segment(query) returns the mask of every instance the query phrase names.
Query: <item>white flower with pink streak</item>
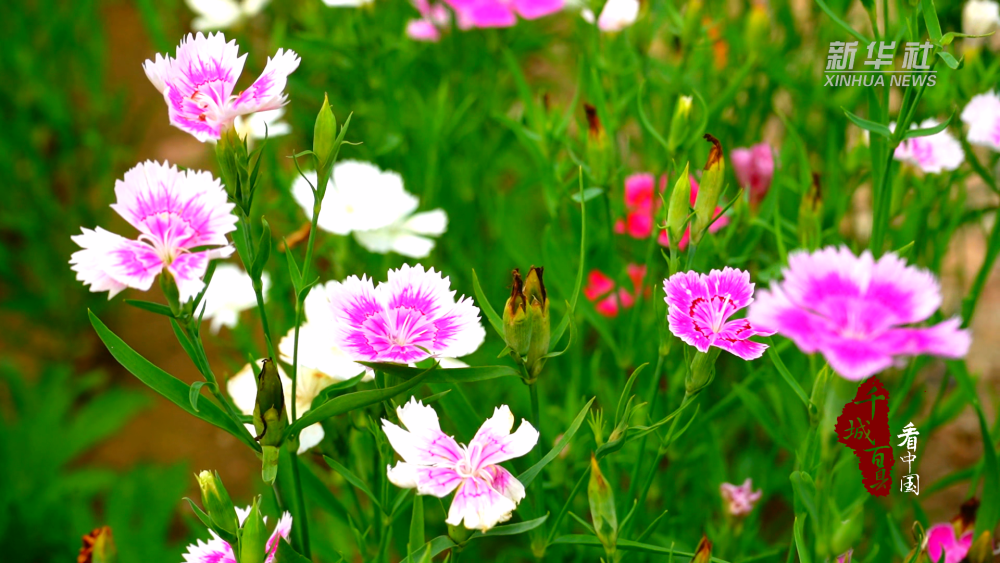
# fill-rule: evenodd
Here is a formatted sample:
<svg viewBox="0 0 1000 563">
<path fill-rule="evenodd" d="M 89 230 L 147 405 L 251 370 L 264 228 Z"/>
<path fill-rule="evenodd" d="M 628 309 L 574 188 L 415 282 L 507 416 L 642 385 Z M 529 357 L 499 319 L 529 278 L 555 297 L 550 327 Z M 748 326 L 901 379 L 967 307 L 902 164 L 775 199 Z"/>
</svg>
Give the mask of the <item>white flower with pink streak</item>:
<svg viewBox="0 0 1000 563">
<path fill-rule="evenodd" d="M 524 419 L 517 430 L 511 434 L 515 419 L 507 404 L 496 408 L 492 417 L 483 424 L 468 446 L 461 445 L 441 430 L 437 414 L 433 408 L 411 398 L 410 402 L 397 408 L 397 414 L 405 429 L 383 419 L 383 429 L 392 447 L 404 459 L 392 467 L 387 466 L 388 480 L 400 488 L 415 488 L 419 494 L 442 498 L 456 490 L 446 521 L 449 525 L 457 526 L 463 523 L 467 529 L 487 530 L 508 519 L 525 495 L 524 486 L 499 463 L 525 455 L 533 449 L 539 438 L 539 432 Z"/>
<path fill-rule="evenodd" d="M 916 166 L 926 173 L 938 174 L 944 171 L 956 170 L 964 161 L 964 152 L 959 142 L 946 129 L 936 134 L 903 140 L 894 151 L 894 158 L 899 161 L 908 162 Z M 928 119 L 918 125 L 913 123 L 911 129 L 926 129 L 934 127 L 940 124 L 934 119 Z M 895 123 L 891 123 L 889 127 L 894 132 Z"/>
<path fill-rule="evenodd" d="M 118 201 L 110 206 L 141 233 L 137 239 L 127 239 L 99 227 L 95 230 L 83 228 L 82 233 L 71 238 L 83 249 L 72 254 L 70 262 L 79 279 L 94 292 L 109 291 L 109 299 L 128 287 L 147 291 L 156 277 L 165 269 L 176 282 L 181 302 L 189 301 L 204 288 L 203 280 L 209 260 L 229 256 L 233 251 L 225 235 L 235 230 L 236 217 L 231 212 L 235 205 L 228 202 L 226 193 L 220 182 L 207 172 L 187 170 L 182 172 L 167 163 L 147 161 L 137 165 L 126 173 L 123 180 L 116 181 L 115 190 Z"/>
<path fill-rule="evenodd" d="M 269 58 L 262 74 L 250 87 L 234 95 L 235 86 L 243 70 L 246 54 L 241 55 L 235 40 L 227 42 L 222 32 L 205 36 L 200 32 L 193 36 L 189 34 L 176 49 L 175 58 L 157 54 L 154 60 L 147 60 L 143 67 L 152 84 L 162 93 L 168 106 L 170 123 L 194 136 L 203 142 L 220 138 L 222 131 L 232 126 L 237 116 L 278 109 L 288 103 L 284 91 L 288 77 L 299 65 L 300 59 L 294 51 L 279 49 L 273 58 Z"/>
<path fill-rule="evenodd" d="M 335 323 L 330 334 L 333 343 L 355 361 L 413 363 L 431 357 L 457 358 L 474 352 L 482 342 L 485 331 L 480 322 L 479 311 L 470 298 L 464 297 L 456 301 L 449 279 L 431 269 L 425 271 L 422 265 L 411 266 L 404 264 L 400 269 L 388 271 L 388 282 L 382 282 L 376 287 L 369 277 L 350 276 L 341 283 L 331 282 L 326 288 Z"/>
<path fill-rule="evenodd" d="M 194 544 L 188 545 L 183 561 L 185 563 L 236 563 L 236 559 L 231 545 L 219 537 L 214 531 L 210 531 L 211 537 L 206 541 L 199 540 Z M 273 563 L 280 538 L 289 539 L 292 523 L 292 516 L 286 511 L 279 520 L 274 531 L 266 543 L 265 563 Z M 250 507 L 242 509 L 236 509 L 241 526 L 250 511 Z M 264 517 L 265 524 L 268 518 Z"/>
<path fill-rule="evenodd" d="M 962 111 L 961 118 L 969 127 L 967 138 L 970 144 L 987 147 L 995 151 L 1000 151 L 1000 96 L 992 91 L 987 93 L 979 94 L 973 97 Z"/>
</svg>

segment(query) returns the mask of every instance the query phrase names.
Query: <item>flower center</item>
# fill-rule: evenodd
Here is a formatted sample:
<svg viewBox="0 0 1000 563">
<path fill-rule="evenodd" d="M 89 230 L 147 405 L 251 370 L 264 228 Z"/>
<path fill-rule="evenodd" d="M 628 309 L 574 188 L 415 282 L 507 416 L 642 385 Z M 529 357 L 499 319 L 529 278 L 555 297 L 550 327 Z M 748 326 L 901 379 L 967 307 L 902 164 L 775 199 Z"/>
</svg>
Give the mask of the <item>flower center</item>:
<svg viewBox="0 0 1000 563">
<path fill-rule="evenodd" d="M 455 470 L 458 475 L 463 478 L 470 478 L 474 476 L 476 472 L 474 470 L 471 463 L 468 459 L 463 458 L 455 465 Z"/>
</svg>

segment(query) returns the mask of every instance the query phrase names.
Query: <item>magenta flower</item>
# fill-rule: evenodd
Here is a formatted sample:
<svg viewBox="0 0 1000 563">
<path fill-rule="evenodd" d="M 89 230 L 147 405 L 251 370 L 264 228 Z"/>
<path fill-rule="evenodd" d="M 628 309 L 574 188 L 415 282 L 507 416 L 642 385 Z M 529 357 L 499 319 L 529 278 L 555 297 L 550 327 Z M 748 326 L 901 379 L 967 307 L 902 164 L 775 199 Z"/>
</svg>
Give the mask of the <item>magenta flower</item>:
<svg viewBox="0 0 1000 563">
<path fill-rule="evenodd" d="M 157 54 L 154 60 L 147 60 L 143 66 L 149 80 L 163 94 L 168 107 L 170 123 L 194 136 L 201 142 L 219 139 L 222 131 L 232 126 L 236 117 L 279 108 L 287 104 L 287 97 L 284 93 L 288 75 L 298 67 L 300 60 L 294 51 L 279 49 L 273 58 L 269 58 L 262 75 L 248 88 L 234 96 L 234 88 L 242 72 L 246 54 L 240 55 L 235 41 L 226 42 L 225 36 L 220 32 L 205 37 L 201 32 L 194 36 L 189 34 L 176 49 L 176 58 Z"/>
<path fill-rule="evenodd" d="M 236 563 L 236 559 L 231 545 L 219 537 L 214 531 L 210 531 L 211 537 L 206 541 L 199 540 L 194 544 L 187 545 L 187 551 L 183 556 L 183 563 Z M 265 563 L 273 563 L 278 545 L 279 538 L 289 539 L 292 523 L 292 516 L 286 511 L 279 520 L 272 534 L 266 544 Z M 241 525 L 250 512 L 250 507 L 242 509 L 236 508 Z"/>
<path fill-rule="evenodd" d="M 744 517 L 751 512 L 755 504 L 762 496 L 762 490 L 752 491 L 752 478 L 747 478 L 742 485 L 737 486 L 729 483 L 722 483 L 720 486 L 720 493 L 729 513 L 733 516 L 740 517 Z"/>
<path fill-rule="evenodd" d="M 231 212 L 235 205 L 228 202 L 226 193 L 220 182 L 207 172 L 188 170 L 180 173 L 175 166 L 148 161 L 137 165 L 126 173 L 123 180 L 116 181 L 115 190 L 118 202 L 110 206 L 141 233 L 136 240 L 127 239 L 98 227 L 95 231 L 82 227 L 82 234 L 71 237 L 82 249 L 71 256 L 72 269 L 77 272 L 77 279 L 90 286 L 92 292 L 109 291 L 109 299 L 127 287 L 145 291 L 150 288 L 155 277 L 165 269 L 175 279 L 182 303 L 197 295 L 205 287 L 202 278 L 210 260 L 229 256 L 233 251 L 225 235 L 235 230 L 236 218 Z M 206 246 L 220 247 L 206 250 L 194 250 Z"/>
<path fill-rule="evenodd" d="M 614 281 L 599 270 L 592 270 L 588 275 L 588 280 L 583 293 L 587 299 L 595 303 L 595 308 L 598 313 L 609 318 L 617 316 L 620 308 L 630 308 L 635 305 L 635 300 L 644 289 L 642 283 L 646 273 L 646 265 L 628 264 L 625 270 L 633 285 L 633 291 L 631 292 L 624 288 L 619 288 L 615 291 L 616 285 Z M 645 294 L 650 294 L 649 288 L 645 288 Z"/>
<path fill-rule="evenodd" d="M 957 537 L 953 523 L 938 523 L 928 528 L 924 541 L 924 546 L 931 561 L 936 562 L 940 561 L 944 553 L 944 563 L 959 563 L 964 560 L 973 543 L 974 535 L 972 529 Z"/>
<path fill-rule="evenodd" d="M 564 5 L 564 0 L 446 0 L 456 13 L 458 26 L 462 29 L 477 28 L 508 27 L 515 25 L 519 16 L 524 19 L 532 20 L 552 14 L 562 9 Z"/>
<path fill-rule="evenodd" d="M 686 343 L 695 347 L 702 352 L 707 352 L 712 345 L 746 360 L 759 358 L 769 346 L 749 340 L 751 336 L 758 335 L 767 336 L 774 333 L 744 319 L 727 320 L 736 312 L 753 302 L 754 284 L 749 281 L 749 272 L 726 267 L 722 271 L 713 270 L 707 275 L 691 271 L 677 273 L 664 281 L 665 299 L 668 305 L 668 324 L 672 333 Z"/>
<path fill-rule="evenodd" d="M 732 151 L 731 160 L 739 185 L 748 191 L 751 204 L 755 206 L 764 199 L 772 183 L 775 167 L 773 147 L 766 143 L 760 143 L 749 148 L 738 148 Z"/>
<path fill-rule="evenodd" d="M 644 173 L 638 173 L 626 178 L 624 186 L 624 199 L 627 218 L 618 220 L 613 227 L 617 234 L 627 234 L 633 238 L 642 239 L 649 237 L 653 231 L 654 215 L 661 205 L 655 189 L 656 180 L 652 174 Z M 661 179 L 660 190 L 662 191 L 666 180 L 665 176 Z"/>
<path fill-rule="evenodd" d="M 439 41 L 441 36 L 440 29 L 448 26 L 451 18 L 447 9 L 442 4 L 431 4 L 429 0 L 414 0 L 414 5 L 421 14 L 421 19 L 412 19 L 407 23 L 406 32 L 407 36 L 415 41 L 435 42 Z"/>
<path fill-rule="evenodd" d="M 450 279 L 431 269 L 427 271 L 419 264 L 413 267 L 404 264 L 400 269 L 388 271 L 388 280 L 375 287 L 371 278 L 352 276 L 340 283 L 332 282 L 326 287 L 335 322 L 331 335 L 335 345 L 356 361 L 411 363 L 430 357 L 459 357 L 474 352 L 483 341 L 484 330 L 479 321 L 479 311 L 470 298 L 463 297 L 456 302 L 455 292 L 450 289 Z"/>
<path fill-rule="evenodd" d="M 938 282 L 930 272 L 909 266 L 892 252 L 875 261 L 868 251 L 857 257 L 847 248 L 828 247 L 812 253 L 802 251 L 790 254 L 788 267 L 784 271 L 784 280 L 761 292 L 757 301 L 750 309 L 749 320 L 757 326 L 775 331 L 793 340 L 800 349 L 807 353 L 821 352 L 834 370 L 847 379 L 860 380 L 890 367 L 895 356 L 930 354 L 955 358 L 962 357 L 967 353 L 971 338 L 969 332 L 960 328 L 960 319 L 955 318 L 930 327 L 920 328 L 900 326 L 925 321 L 942 304 Z"/>
<path fill-rule="evenodd" d="M 457 526 L 464 522 L 465 528 L 487 530 L 508 519 L 525 494 L 524 486 L 499 463 L 525 455 L 533 449 L 539 438 L 539 432 L 523 419 L 515 433 L 510 433 L 515 420 L 507 404 L 496 408 L 493 416 L 484 423 L 468 446 L 461 446 L 450 436 L 441 431 L 437 414 L 433 408 L 412 398 L 407 404 L 397 408 L 397 414 L 405 429 L 383 419 L 383 429 L 392 447 L 404 459 L 392 467 L 387 466 L 388 480 L 400 488 L 416 488 L 418 494 L 442 498 L 456 490 L 446 521 L 450 525 Z"/>
</svg>

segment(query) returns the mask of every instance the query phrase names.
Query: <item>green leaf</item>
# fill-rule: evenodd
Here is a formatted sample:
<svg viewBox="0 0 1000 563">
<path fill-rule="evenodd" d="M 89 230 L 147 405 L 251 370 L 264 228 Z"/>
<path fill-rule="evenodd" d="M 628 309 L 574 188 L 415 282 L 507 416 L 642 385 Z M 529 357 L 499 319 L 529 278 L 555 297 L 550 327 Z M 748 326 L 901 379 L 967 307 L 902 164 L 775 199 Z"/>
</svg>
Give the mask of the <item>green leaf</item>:
<svg viewBox="0 0 1000 563">
<path fill-rule="evenodd" d="M 414 497 L 412 508 L 412 513 L 407 546 L 408 551 L 412 553 L 425 544 L 425 529 L 424 518 L 423 497 L 419 494 Z"/>
<path fill-rule="evenodd" d="M 638 375 L 649 363 L 643 363 L 643 364 L 634 369 L 621 393 L 615 414 L 614 423 L 616 425 L 620 422 L 625 411 L 625 407 L 628 397 L 630 396 L 631 390 Z"/>
<path fill-rule="evenodd" d="M 842 19 L 835 14 L 833 12 L 829 6 L 822 0 L 816 0 L 816 2 L 831 20 L 865 45 L 871 42 L 867 37 L 857 31 Z"/>
<path fill-rule="evenodd" d="M 620 539 L 616 543 L 618 549 L 622 550 L 661 554 L 684 557 L 692 557 L 695 555 L 690 552 L 678 551 L 673 549 L 655 545 Z M 558 537 L 549 544 L 552 545 L 559 544 L 580 545 L 598 547 L 603 547 L 601 541 L 596 536 L 572 534 Z M 717 563 L 728 563 L 724 560 L 713 557 L 710 560 Z"/>
<path fill-rule="evenodd" d="M 325 388 L 313 399 L 311 408 L 318 406 L 332 399 L 338 393 L 347 389 L 354 387 L 361 382 L 366 375 L 368 371 L 363 371 L 357 375 L 351 378 L 331 385 Z"/>
<path fill-rule="evenodd" d="M 590 400 L 580 411 L 562 437 L 555 445 L 541 460 L 519 475 L 518 479 L 526 489 L 534 479 L 535 479 L 544 467 L 557 457 L 579 429 L 596 397 Z"/>
<path fill-rule="evenodd" d="M 600 187 L 591 187 L 583 190 L 582 197 L 579 191 L 570 195 L 571 200 L 578 203 L 585 202 L 595 198 L 604 193 L 604 189 Z"/>
<path fill-rule="evenodd" d="M 293 251 L 288 245 L 287 240 L 283 239 L 288 270 L 296 295 L 298 296 L 302 282 L 302 274 L 295 260 Z"/>
<path fill-rule="evenodd" d="M 189 394 L 189 399 L 192 408 L 195 412 L 199 412 L 197 405 L 200 394 L 200 389 L 207 383 L 204 381 L 196 381 L 191 384 Z"/>
<path fill-rule="evenodd" d="M 846 109 L 842 108 L 848 119 L 861 128 L 877 134 L 887 138 L 891 138 L 892 134 L 889 128 L 885 125 L 859 117 Z"/>
<path fill-rule="evenodd" d="M 186 411 L 195 416 L 228 432 L 238 438 L 256 451 L 260 451 L 260 446 L 256 443 L 243 426 L 229 418 L 220 407 L 211 401 L 202 404 L 198 412 L 193 409 L 190 402 L 190 389 L 189 385 L 167 373 L 144 358 L 133 350 L 103 324 L 93 312 L 88 310 L 90 322 L 100 338 L 114 358 L 132 374 L 149 387 Z"/>
<path fill-rule="evenodd" d="M 949 32 L 942 35 L 940 43 L 943 47 L 951 44 L 955 38 L 979 38 L 988 37 L 994 35 L 995 31 L 991 31 L 990 33 L 980 35 L 976 35 L 954 32 Z"/>
<path fill-rule="evenodd" d="M 406 558 L 399 563 L 421 563 L 432 558 L 449 549 L 453 548 L 457 545 L 447 536 L 438 536 L 423 546 L 415 552 L 413 552 Z"/>
<path fill-rule="evenodd" d="M 189 497 L 184 497 L 183 500 L 187 501 L 193 511 L 202 523 L 206 528 L 213 528 L 213 524 L 210 517 Z"/>
<path fill-rule="evenodd" d="M 426 383 L 466 383 L 490 380 L 502 377 L 519 377 L 521 372 L 509 366 L 475 366 L 475 367 L 439 369 L 426 379 Z M 425 369 L 411 367 L 399 364 L 390 363 L 358 362 L 358 363 L 385 373 L 406 379 L 418 376 Z"/>
<path fill-rule="evenodd" d="M 469 539 L 475 539 L 485 537 L 491 537 L 517 535 L 533 530 L 541 526 L 547 519 L 549 515 L 547 514 L 538 518 L 514 524 L 503 525 L 497 526 L 485 532 L 476 531 Z"/>
<path fill-rule="evenodd" d="M 502 339 L 505 339 L 505 335 L 502 318 L 498 315 L 488 300 L 483 292 L 474 268 L 472 271 L 473 277 L 473 287 L 476 298 L 480 308 L 484 312 L 492 327 Z"/>
<path fill-rule="evenodd" d="M 579 265 L 576 279 L 574 292 L 567 311 L 556 328 L 552 333 L 550 343 L 551 350 L 554 350 L 563 335 L 568 327 L 571 317 L 575 310 L 583 283 L 586 249 L 586 207 L 585 203 L 586 199 L 581 200 L 581 236 L 579 259 Z M 579 171 L 579 178 L 580 192 L 583 192 L 583 172 L 581 168 Z"/>
<path fill-rule="evenodd" d="M 798 382 L 790 372 L 781 359 L 779 354 L 776 349 L 774 344 L 773 339 L 768 338 L 770 345 L 767 350 L 767 354 L 774 364 L 776 368 L 781 375 L 807 408 L 811 408 L 811 404 L 806 394 Z"/>
<path fill-rule="evenodd" d="M 274 563 L 312 563 L 312 561 L 296 552 L 284 538 L 280 538 L 273 562 Z"/>
<path fill-rule="evenodd" d="M 926 25 L 928 33 L 932 41 L 936 44 L 941 44 L 942 34 L 940 23 L 937 14 L 935 5 L 933 0 L 921 0 L 920 4 Z"/>
<path fill-rule="evenodd" d="M 172 318 L 175 318 L 169 306 L 157 303 L 142 300 L 124 299 L 125 303 L 129 305 L 145 311 Z"/>
<path fill-rule="evenodd" d="M 325 511 L 335 517 L 345 524 L 350 521 L 347 508 L 342 504 L 340 500 L 314 472 L 309 463 L 300 463 L 300 473 L 304 496 L 317 504 Z"/>
<path fill-rule="evenodd" d="M 364 482 L 345 467 L 329 456 L 323 455 L 324 459 L 326 463 L 352 485 L 362 491 L 380 510 L 384 510 L 378 499 Z"/>
<path fill-rule="evenodd" d="M 819 514 L 816 501 L 816 489 L 815 484 L 812 479 L 807 473 L 795 471 L 790 475 L 790 479 L 795 497 L 811 518 L 818 522 Z"/>
<path fill-rule="evenodd" d="M 917 129 L 910 129 L 906 131 L 903 137 L 905 139 L 934 135 L 946 129 L 954 117 L 954 112 L 946 121 L 936 126 L 927 128 Z"/>
<path fill-rule="evenodd" d="M 795 518 L 793 526 L 794 545 L 799 556 L 800 563 L 812 563 L 812 558 L 809 546 L 805 539 L 804 534 L 805 514 L 798 514 Z"/>
<path fill-rule="evenodd" d="M 262 226 L 262 230 L 255 254 L 252 269 L 250 273 L 252 279 L 259 279 L 270 256 L 271 246 L 271 231 L 268 223 L 264 217 L 261 218 Z"/>
<path fill-rule="evenodd" d="M 956 70 L 962 67 L 964 62 L 964 57 L 956 60 L 954 56 L 949 53 L 945 51 L 937 51 L 937 56 L 941 58 L 951 69 Z"/>
<path fill-rule="evenodd" d="M 387 388 L 356 392 L 336 397 L 317 407 L 309 410 L 300 418 L 290 425 L 286 431 L 289 435 L 300 431 L 311 424 L 358 409 L 382 402 L 408 390 L 420 384 L 432 374 L 436 366 L 426 370 L 401 384 Z"/>
<path fill-rule="evenodd" d="M 657 130 L 653 127 L 645 113 L 642 102 L 644 97 L 645 81 L 640 82 L 637 97 L 637 114 L 642 126 L 664 149 L 667 155 L 671 155 L 671 151 L 668 143 Z"/>
</svg>

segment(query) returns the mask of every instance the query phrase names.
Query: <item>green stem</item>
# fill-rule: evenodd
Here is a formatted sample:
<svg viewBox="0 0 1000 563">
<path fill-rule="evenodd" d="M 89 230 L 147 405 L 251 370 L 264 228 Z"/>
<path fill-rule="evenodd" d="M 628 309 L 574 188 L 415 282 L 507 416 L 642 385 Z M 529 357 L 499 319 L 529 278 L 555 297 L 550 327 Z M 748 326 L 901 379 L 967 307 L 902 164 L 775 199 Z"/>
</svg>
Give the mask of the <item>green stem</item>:
<svg viewBox="0 0 1000 563">
<path fill-rule="evenodd" d="M 297 448 L 290 451 L 292 472 L 293 489 L 296 499 L 295 507 L 297 512 L 295 519 L 295 525 L 292 532 L 296 532 L 298 547 L 303 555 L 308 559 L 311 555 L 311 548 L 309 539 L 308 520 L 305 504 L 300 474 L 300 463 Z"/>
</svg>

